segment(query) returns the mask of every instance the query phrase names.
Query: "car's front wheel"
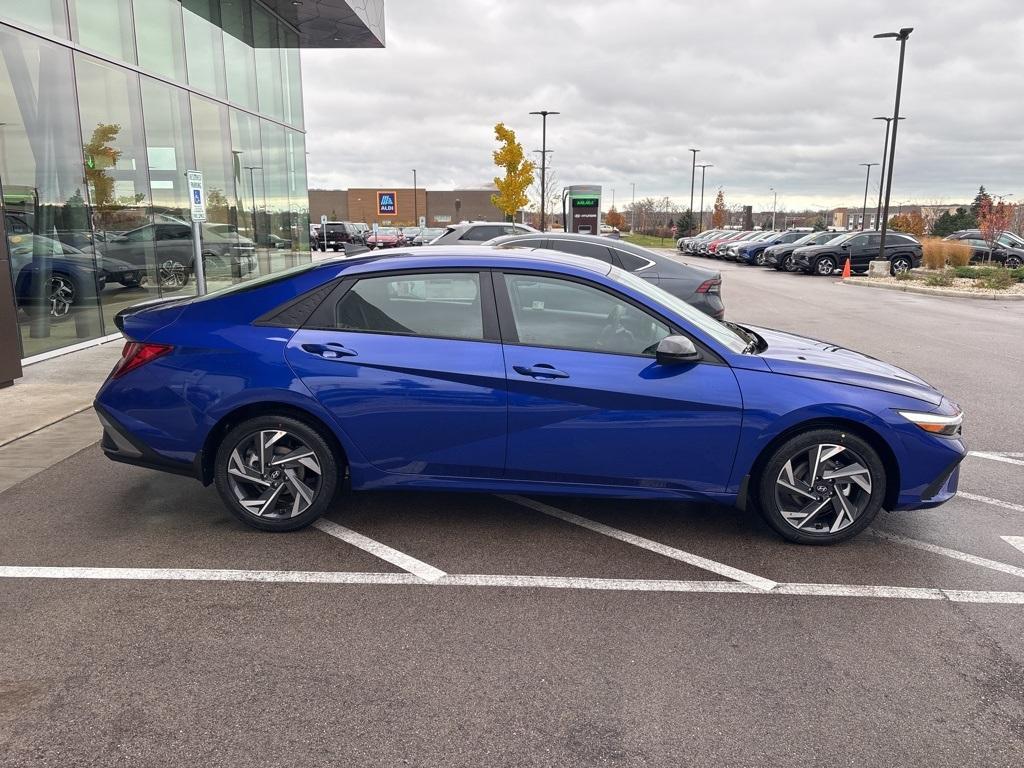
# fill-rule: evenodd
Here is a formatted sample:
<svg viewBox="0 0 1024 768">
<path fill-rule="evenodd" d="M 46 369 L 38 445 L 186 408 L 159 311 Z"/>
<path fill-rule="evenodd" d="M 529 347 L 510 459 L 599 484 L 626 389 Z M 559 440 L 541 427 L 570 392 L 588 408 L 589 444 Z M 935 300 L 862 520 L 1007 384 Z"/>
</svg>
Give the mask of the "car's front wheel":
<svg viewBox="0 0 1024 768">
<path fill-rule="evenodd" d="M 836 262 L 834 258 L 830 256 L 823 256 L 816 261 L 814 265 L 814 271 L 817 275 L 824 276 L 831 276 L 836 270 Z"/>
<path fill-rule="evenodd" d="M 839 429 L 815 429 L 795 436 L 778 447 L 763 466 L 757 485 L 759 507 L 767 522 L 785 539 L 802 544 L 832 544 L 856 535 L 868 526 L 881 508 L 886 492 L 886 478 L 883 463 L 874 448 L 861 438 Z"/>
<path fill-rule="evenodd" d="M 294 418 L 279 416 L 260 416 L 248 420 L 231 429 L 219 445 L 215 459 L 214 472 L 215 485 L 223 501 L 233 515 L 250 526 L 269 531 L 289 531 L 308 526 L 327 511 L 338 489 L 340 473 L 339 462 L 329 443 L 319 431 Z"/>
</svg>

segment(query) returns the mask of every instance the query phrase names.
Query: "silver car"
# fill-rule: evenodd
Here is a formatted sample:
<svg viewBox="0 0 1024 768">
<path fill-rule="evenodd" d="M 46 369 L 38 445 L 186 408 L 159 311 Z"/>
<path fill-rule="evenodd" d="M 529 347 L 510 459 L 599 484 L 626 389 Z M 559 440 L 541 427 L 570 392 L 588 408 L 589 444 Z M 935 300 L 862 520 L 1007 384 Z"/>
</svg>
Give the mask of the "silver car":
<svg viewBox="0 0 1024 768">
<path fill-rule="evenodd" d="M 495 238 L 510 235 L 524 234 L 538 232 L 534 229 L 526 225 L 507 222 L 470 222 L 446 227 L 442 235 L 431 241 L 428 245 L 478 245 Z"/>
</svg>

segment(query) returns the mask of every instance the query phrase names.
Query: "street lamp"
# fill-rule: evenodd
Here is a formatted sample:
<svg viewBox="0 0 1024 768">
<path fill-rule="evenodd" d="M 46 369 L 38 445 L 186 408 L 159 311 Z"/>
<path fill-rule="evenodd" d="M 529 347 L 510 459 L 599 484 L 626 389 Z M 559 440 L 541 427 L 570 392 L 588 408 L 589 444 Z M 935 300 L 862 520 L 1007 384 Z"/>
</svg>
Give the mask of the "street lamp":
<svg viewBox="0 0 1024 768">
<path fill-rule="evenodd" d="M 773 188 L 769 188 L 773 193 L 773 207 L 772 226 L 772 230 L 775 231 L 776 225 L 776 218 L 777 196 L 777 191 Z"/>
<path fill-rule="evenodd" d="M 714 167 L 713 164 L 702 164 L 698 166 L 702 169 L 702 181 L 700 201 L 700 231 L 703 231 L 704 199 L 705 173 L 705 169 L 709 167 Z"/>
<path fill-rule="evenodd" d="M 884 206 L 882 211 L 879 259 L 885 260 L 885 246 L 888 214 L 893 174 L 893 169 L 899 120 L 899 111 L 901 98 L 906 42 L 914 28 L 902 28 L 897 32 L 880 33 L 873 36 L 877 39 L 892 38 L 900 41 L 900 49 L 896 93 L 892 120 L 891 141 L 888 154 L 888 166 L 886 173 Z"/>
<path fill-rule="evenodd" d="M 691 192 L 688 219 L 688 224 L 691 229 L 692 227 L 692 217 L 694 194 L 695 171 L 696 165 L 696 154 L 701 150 L 697 149 L 691 148 L 689 150 L 692 154 L 691 185 Z"/>
<path fill-rule="evenodd" d="M 635 214 L 635 183 L 631 183 L 631 208 L 630 229 L 630 233 L 634 232 Z"/>
<path fill-rule="evenodd" d="M 874 120 L 882 120 L 886 122 L 885 136 L 883 146 L 883 153 L 880 171 L 879 193 L 876 214 L 876 227 L 880 221 L 883 197 L 884 181 L 888 156 L 888 149 L 890 129 L 893 118 L 885 116 L 873 117 Z M 904 116 L 897 119 L 902 120 L 906 119 Z"/>
<path fill-rule="evenodd" d="M 416 169 L 412 169 L 413 179 L 414 203 L 414 226 L 418 226 L 418 212 L 417 189 L 417 173 Z"/>
<path fill-rule="evenodd" d="M 541 181 L 541 203 L 540 230 L 545 232 L 546 178 L 546 120 L 549 115 L 557 115 L 561 113 L 555 111 L 541 110 L 529 112 L 532 115 L 540 115 L 542 118 L 542 148 L 541 152 L 542 156 Z"/>
<path fill-rule="evenodd" d="M 866 220 L 866 205 L 871 168 L 879 163 L 862 163 L 858 165 L 866 167 L 866 177 L 861 223 L 861 231 L 864 231 Z"/>
</svg>

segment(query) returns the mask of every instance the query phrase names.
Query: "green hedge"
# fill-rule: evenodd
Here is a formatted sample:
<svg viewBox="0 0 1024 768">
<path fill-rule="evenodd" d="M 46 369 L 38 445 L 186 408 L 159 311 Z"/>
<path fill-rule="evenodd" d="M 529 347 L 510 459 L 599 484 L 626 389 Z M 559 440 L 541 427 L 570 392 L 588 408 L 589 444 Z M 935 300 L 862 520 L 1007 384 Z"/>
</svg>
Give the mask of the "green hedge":
<svg viewBox="0 0 1024 768">
<path fill-rule="evenodd" d="M 1004 274 L 1009 275 L 1012 282 L 1024 282 L 1024 268 L 1020 268 L 1012 270 L 1007 270 L 998 266 L 986 266 L 982 267 L 972 266 L 963 266 L 955 268 L 955 275 L 960 278 L 977 279 L 983 279 L 987 280 L 998 279 Z"/>
</svg>

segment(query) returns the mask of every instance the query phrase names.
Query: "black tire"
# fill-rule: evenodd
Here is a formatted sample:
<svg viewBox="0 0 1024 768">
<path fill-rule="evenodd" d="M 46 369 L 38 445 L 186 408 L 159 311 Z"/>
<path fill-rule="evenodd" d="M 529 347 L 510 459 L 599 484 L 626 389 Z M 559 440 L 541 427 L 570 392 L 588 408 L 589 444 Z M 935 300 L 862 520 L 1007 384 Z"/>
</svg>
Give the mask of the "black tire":
<svg viewBox="0 0 1024 768">
<path fill-rule="evenodd" d="M 815 261 L 812 267 L 813 273 L 820 276 L 830 276 L 834 274 L 837 268 L 837 263 L 834 257 L 825 255 L 819 258 Z"/>
<path fill-rule="evenodd" d="M 1005 268 L 1010 269 L 1017 269 L 1024 265 L 1024 259 L 1017 255 L 1012 254 L 1007 256 L 1006 257 L 1004 263 Z"/>
<path fill-rule="evenodd" d="M 898 255 L 892 258 L 890 268 L 891 275 L 895 276 L 895 275 L 910 271 L 913 267 L 913 261 L 910 256 Z"/>
<path fill-rule="evenodd" d="M 175 258 L 161 260 L 157 265 L 156 273 L 158 285 L 173 290 L 177 290 L 185 287 L 189 284 L 191 277 L 191 263 L 187 265 Z"/>
<path fill-rule="evenodd" d="M 214 467 L 214 482 L 224 504 L 235 517 L 248 525 L 265 531 L 280 532 L 297 530 L 307 526 L 323 515 L 331 506 L 339 489 L 342 470 L 331 444 L 320 431 L 303 422 L 291 417 L 266 415 L 252 418 L 232 428 L 218 445 Z M 271 485 L 260 479 L 258 487 L 247 480 L 237 480 L 237 476 L 230 472 L 233 453 L 262 432 L 283 431 L 313 452 L 320 471 L 314 495 L 307 507 L 294 516 L 278 515 L 271 511 L 265 516 L 258 515 L 244 506 L 239 497 L 239 489 L 264 487 L 270 492 Z M 278 504 L 287 505 L 287 499 L 297 497 L 291 492 L 288 480 L 278 480 L 277 485 L 287 486 L 279 496 Z M 261 474 L 254 469 L 253 474 Z"/>
<path fill-rule="evenodd" d="M 792 254 L 788 254 L 779 259 L 778 256 L 774 268 L 778 271 L 791 271 L 793 257 Z"/>
<path fill-rule="evenodd" d="M 757 494 L 756 505 L 770 526 L 784 538 L 795 543 L 820 545 L 837 543 L 857 535 L 870 525 L 880 509 L 886 494 L 886 478 L 884 466 L 877 452 L 863 439 L 842 429 L 811 429 L 794 436 L 775 449 L 764 464 L 754 485 Z M 863 467 L 869 473 L 858 481 L 869 483 L 870 491 L 865 491 L 849 479 L 830 480 L 823 477 L 807 484 L 809 470 L 798 463 L 803 460 L 810 464 L 806 454 L 817 446 L 835 446 L 843 449 L 840 455 Z M 849 523 L 835 511 L 835 503 L 828 501 L 816 516 L 808 514 L 807 520 L 815 519 L 815 525 L 802 530 L 783 513 L 789 499 L 800 499 L 791 508 L 805 502 L 812 508 L 826 496 L 820 490 L 827 487 L 829 491 L 827 498 L 842 495 L 846 504 L 856 506 L 856 513 Z M 811 494 L 791 493 L 779 485 L 779 480 L 790 476 Z M 828 523 L 837 519 L 846 525 L 832 533 Z M 837 457 L 820 463 L 822 468 L 839 461 Z M 789 475 L 784 475 L 786 464 L 790 464 Z"/>
</svg>

